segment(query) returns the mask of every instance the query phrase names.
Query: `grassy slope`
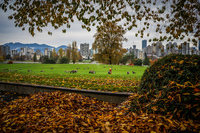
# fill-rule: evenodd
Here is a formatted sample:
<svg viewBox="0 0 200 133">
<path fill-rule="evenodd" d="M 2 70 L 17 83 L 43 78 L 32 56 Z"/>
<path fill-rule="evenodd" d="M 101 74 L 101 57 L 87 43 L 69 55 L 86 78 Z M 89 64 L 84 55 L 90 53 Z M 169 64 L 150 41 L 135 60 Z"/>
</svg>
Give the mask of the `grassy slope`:
<svg viewBox="0 0 200 133">
<path fill-rule="evenodd" d="M 2 71 L 4 69 L 14 70 L 18 70 L 19 73 L 29 74 L 33 75 L 40 74 L 48 76 L 52 76 L 56 74 L 57 76 L 57 74 L 65 76 L 74 77 L 84 76 L 91 77 L 100 77 L 105 78 L 109 77 L 114 78 L 131 78 L 135 77 L 140 78 L 144 72 L 144 71 L 146 68 L 147 67 L 135 66 L 126 66 L 112 65 L 112 73 L 111 75 L 106 74 L 111 67 L 110 65 L 86 64 L 1 64 L 0 67 L 0 71 Z M 74 74 L 65 73 L 65 71 L 77 70 L 75 69 L 79 68 L 78 71 L 78 73 Z M 90 69 L 91 70 L 96 71 L 96 74 L 89 74 Z M 129 73 L 131 74 L 127 75 L 127 71 L 131 72 Z M 132 71 L 136 72 L 136 74 L 132 74 Z M 29 68 L 31 71 L 32 72 L 28 72 Z M 40 71 L 44 71 L 45 72 L 40 72 Z M 52 70 L 50 69 L 53 68 Z"/>
</svg>

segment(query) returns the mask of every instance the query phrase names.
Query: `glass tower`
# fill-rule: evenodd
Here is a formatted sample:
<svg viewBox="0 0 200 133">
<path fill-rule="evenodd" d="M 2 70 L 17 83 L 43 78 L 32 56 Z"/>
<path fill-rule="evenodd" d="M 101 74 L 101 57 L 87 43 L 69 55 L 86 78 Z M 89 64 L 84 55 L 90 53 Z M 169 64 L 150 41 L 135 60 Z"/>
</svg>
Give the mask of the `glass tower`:
<svg viewBox="0 0 200 133">
<path fill-rule="evenodd" d="M 147 40 L 142 40 L 142 49 L 146 47 L 147 47 Z"/>
</svg>

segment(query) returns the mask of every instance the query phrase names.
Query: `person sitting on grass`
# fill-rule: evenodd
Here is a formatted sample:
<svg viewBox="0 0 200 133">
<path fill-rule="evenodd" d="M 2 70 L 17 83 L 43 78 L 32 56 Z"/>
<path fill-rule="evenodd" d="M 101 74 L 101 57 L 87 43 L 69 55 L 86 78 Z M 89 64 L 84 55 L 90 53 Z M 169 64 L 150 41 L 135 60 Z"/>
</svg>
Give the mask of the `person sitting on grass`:
<svg viewBox="0 0 200 133">
<path fill-rule="evenodd" d="M 109 71 L 110 73 L 108 74 L 112 74 L 112 69 L 110 67 Z"/>
</svg>

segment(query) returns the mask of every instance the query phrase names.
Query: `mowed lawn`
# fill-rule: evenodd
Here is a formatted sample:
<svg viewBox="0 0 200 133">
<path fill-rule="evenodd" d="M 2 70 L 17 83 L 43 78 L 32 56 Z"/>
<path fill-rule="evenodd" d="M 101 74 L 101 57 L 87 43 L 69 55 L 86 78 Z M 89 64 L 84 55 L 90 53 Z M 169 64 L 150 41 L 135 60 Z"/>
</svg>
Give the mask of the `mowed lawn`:
<svg viewBox="0 0 200 133">
<path fill-rule="evenodd" d="M 48 76 L 56 74 L 73 77 L 85 76 L 100 77 L 105 78 L 109 77 L 114 78 L 119 78 L 134 77 L 141 78 L 141 77 L 143 74 L 146 67 L 139 66 L 135 66 L 117 65 L 112 65 L 92 64 L 0 64 L 0 71 L 3 71 L 3 69 L 7 69 L 13 71 L 17 70 L 17 73 L 30 74 L 32 75 L 39 74 Z M 77 70 L 77 73 L 68 73 L 65 71 L 71 71 L 73 70 Z M 97 72 L 94 74 L 89 74 L 89 70 Z M 112 69 L 112 74 L 109 75 L 108 72 L 111 67 Z M 28 72 L 28 70 L 31 70 L 31 72 Z M 127 72 L 130 72 L 130 74 L 127 74 Z M 135 72 L 135 74 L 131 73 L 134 72 Z"/>
<path fill-rule="evenodd" d="M 104 91 L 112 91 L 131 92 L 135 92 L 139 86 L 140 80 L 144 72 L 147 67 L 137 66 L 114 65 L 92 64 L 1 64 L 0 69 L 0 81 L 7 82 L 27 83 L 30 84 L 47 85 L 52 86 L 72 88 L 81 89 L 88 89 Z M 77 70 L 77 73 L 69 73 L 66 71 L 71 71 L 73 70 Z M 108 74 L 109 68 L 112 68 L 112 74 Z M 89 74 L 89 71 L 95 71 L 95 74 Z M 31 70 L 30 72 L 27 70 Z M 134 74 L 131 72 L 135 72 Z M 126 73 L 129 72 L 129 74 Z"/>
</svg>

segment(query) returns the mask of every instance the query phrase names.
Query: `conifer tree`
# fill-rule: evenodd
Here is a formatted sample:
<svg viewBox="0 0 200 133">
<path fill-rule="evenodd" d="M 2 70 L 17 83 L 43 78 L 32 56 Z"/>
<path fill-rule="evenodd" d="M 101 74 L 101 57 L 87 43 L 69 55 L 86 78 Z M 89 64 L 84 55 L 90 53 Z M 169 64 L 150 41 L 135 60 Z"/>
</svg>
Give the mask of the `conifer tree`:
<svg viewBox="0 0 200 133">
<path fill-rule="evenodd" d="M 150 65 L 150 61 L 149 58 L 148 58 L 146 53 L 145 52 L 145 57 L 143 61 L 143 65 Z"/>
<path fill-rule="evenodd" d="M 36 53 L 35 51 L 33 58 L 33 62 L 36 62 L 37 60 Z"/>
</svg>

